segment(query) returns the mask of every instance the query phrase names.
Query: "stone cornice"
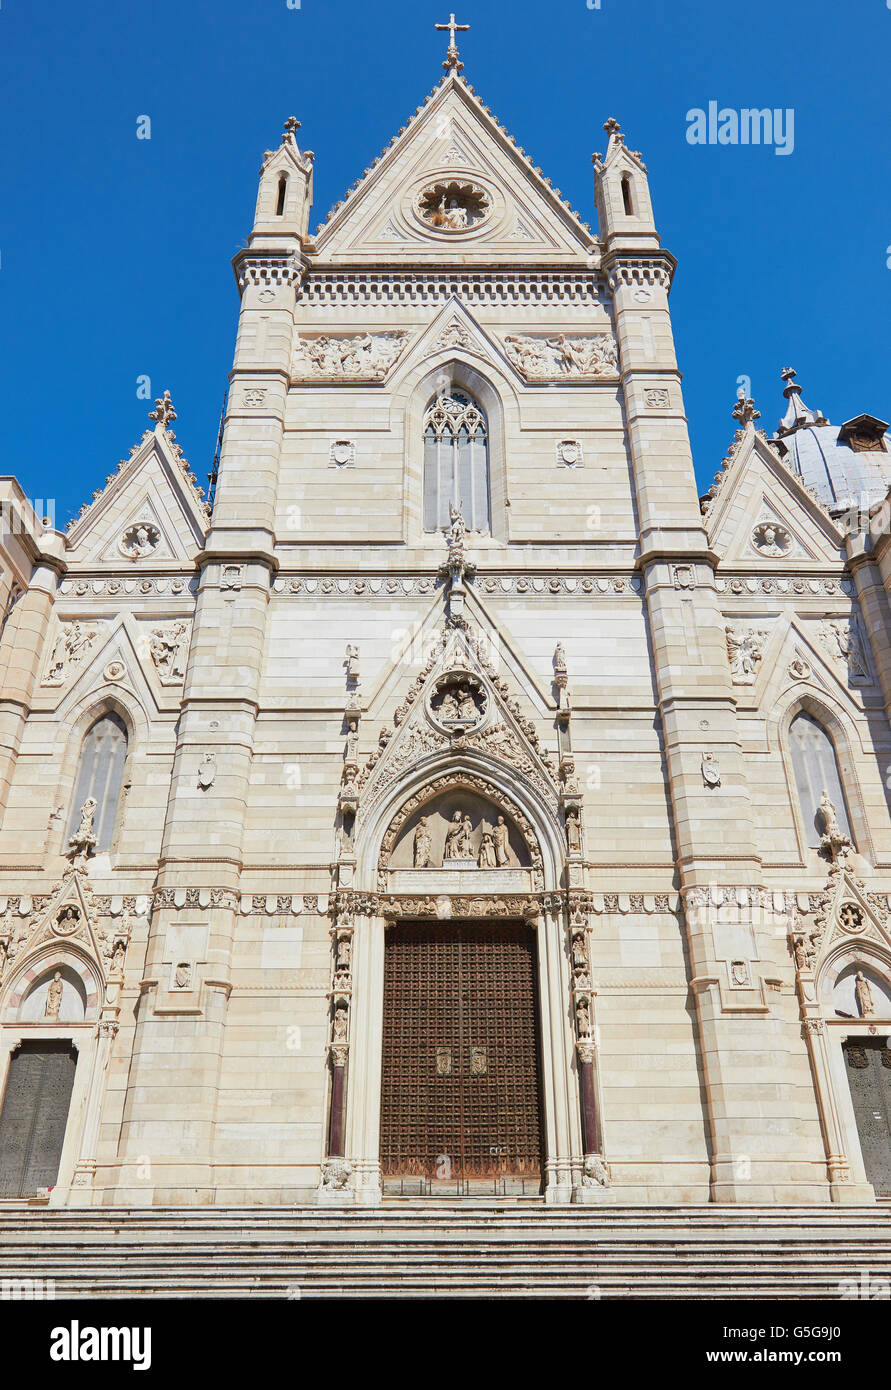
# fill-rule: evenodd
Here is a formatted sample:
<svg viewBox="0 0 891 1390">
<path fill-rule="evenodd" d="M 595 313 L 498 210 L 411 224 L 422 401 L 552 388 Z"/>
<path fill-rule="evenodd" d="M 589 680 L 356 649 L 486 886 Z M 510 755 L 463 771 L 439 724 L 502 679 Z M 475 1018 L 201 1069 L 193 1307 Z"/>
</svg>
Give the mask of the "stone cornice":
<svg viewBox="0 0 891 1390">
<path fill-rule="evenodd" d="M 233 267 L 240 292 L 250 285 L 284 285 L 289 286 L 300 283 L 306 272 L 306 265 L 293 251 L 266 251 L 243 249 L 233 259 Z"/>
<path fill-rule="evenodd" d="M 390 270 L 378 270 L 356 267 L 315 267 L 310 270 L 299 291 L 297 303 L 307 306 L 398 304 L 441 306 L 456 298 L 469 305 L 486 304 L 504 306 L 553 303 L 565 311 L 575 305 L 586 310 L 606 297 L 607 284 L 594 269 L 507 267 L 495 270 L 419 266 L 411 269 L 401 265 Z"/>
<path fill-rule="evenodd" d="M 613 293 L 621 285 L 658 285 L 669 290 L 677 263 L 675 257 L 666 251 L 639 253 L 618 249 L 614 251 L 607 250 L 602 259 L 602 266 L 610 289 Z"/>
</svg>

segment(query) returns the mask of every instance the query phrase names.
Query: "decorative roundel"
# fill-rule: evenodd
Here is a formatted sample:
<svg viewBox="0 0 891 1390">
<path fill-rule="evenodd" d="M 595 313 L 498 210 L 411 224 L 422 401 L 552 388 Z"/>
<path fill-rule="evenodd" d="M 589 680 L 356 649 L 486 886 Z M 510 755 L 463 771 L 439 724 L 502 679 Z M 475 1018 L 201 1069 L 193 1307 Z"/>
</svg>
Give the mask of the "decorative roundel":
<svg viewBox="0 0 891 1390">
<path fill-rule="evenodd" d="M 56 935 L 65 936 L 73 934 L 81 925 L 79 909 L 71 904 L 67 904 L 60 911 L 52 923 L 52 930 Z"/>
<path fill-rule="evenodd" d="M 487 218 L 492 210 L 490 196 L 478 185 L 459 179 L 447 179 L 429 185 L 421 191 L 416 201 L 417 214 L 425 225 L 447 235 L 466 232 L 473 229 Z"/>
<path fill-rule="evenodd" d="M 853 933 L 861 932 L 865 927 L 864 915 L 862 909 L 855 903 L 847 902 L 842 907 L 839 913 L 839 921 L 844 930 Z"/>
<path fill-rule="evenodd" d="M 129 526 L 120 539 L 119 546 L 121 552 L 131 558 L 136 559 L 152 554 L 158 547 L 161 537 L 157 526 L 147 521 L 141 521 Z"/>
<path fill-rule="evenodd" d="M 479 725 L 485 716 L 487 705 L 487 692 L 477 677 L 462 671 L 453 671 L 439 680 L 431 693 L 428 707 L 431 718 L 438 727 L 453 735 L 459 735 Z"/>
<path fill-rule="evenodd" d="M 782 557 L 789 552 L 791 545 L 791 538 L 787 530 L 781 525 L 772 521 L 766 520 L 759 523 L 754 529 L 752 535 L 752 545 L 759 553 L 776 558 Z"/>
</svg>

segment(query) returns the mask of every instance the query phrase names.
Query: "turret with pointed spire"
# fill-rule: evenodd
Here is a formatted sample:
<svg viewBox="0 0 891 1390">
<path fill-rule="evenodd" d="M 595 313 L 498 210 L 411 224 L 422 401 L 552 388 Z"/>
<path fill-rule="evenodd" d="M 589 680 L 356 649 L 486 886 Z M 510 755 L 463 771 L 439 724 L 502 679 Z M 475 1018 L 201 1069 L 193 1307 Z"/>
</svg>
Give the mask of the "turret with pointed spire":
<svg viewBox="0 0 891 1390">
<path fill-rule="evenodd" d="M 284 124 L 281 144 L 277 149 L 266 151 L 261 171 L 251 245 L 260 238 L 264 244 L 279 245 L 282 238 L 302 238 L 307 235 L 309 214 L 312 203 L 313 166 L 314 154 L 309 150 L 301 152 L 297 142 L 297 132 L 302 124 L 292 115 Z"/>
<path fill-rule="evenodd" d="M 600 236 L 606 247 L 645 249 L 659 247 L 659 241 L 655 229 L 646 168 L 640 152 L 628 150 L 618 121 L 611 116 L 603 127 L 609 138 L 605 157 L 598 152 L 592 156 L 595 173 L 595 201 L 598 213 Z"/>
</svg>

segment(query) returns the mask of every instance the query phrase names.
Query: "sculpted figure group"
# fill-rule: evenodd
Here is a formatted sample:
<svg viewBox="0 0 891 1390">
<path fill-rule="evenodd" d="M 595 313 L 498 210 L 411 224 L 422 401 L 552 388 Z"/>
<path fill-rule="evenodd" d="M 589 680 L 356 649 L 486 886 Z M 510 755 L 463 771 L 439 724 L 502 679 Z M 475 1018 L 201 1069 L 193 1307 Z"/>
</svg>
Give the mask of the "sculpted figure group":
<svg viewBox="0 0 891 1390">
<path fill-rule="evenodd" d="M 489 827 L 482 821 L 478 845 L 469 813 L 456 810 L 447 828 L 441 865 L 447 867 L 454 861 L 472 861 L 480 868 L 496 868 L 509 866 L 508 829 L 504 816 L 499 815 L 495 827 Z M 429 816 L 421 816 L 414 833 L 413 844 L 413 862 L 415 868 L 439 867 L 432 862 L 433 850 Z"/>
</svg>

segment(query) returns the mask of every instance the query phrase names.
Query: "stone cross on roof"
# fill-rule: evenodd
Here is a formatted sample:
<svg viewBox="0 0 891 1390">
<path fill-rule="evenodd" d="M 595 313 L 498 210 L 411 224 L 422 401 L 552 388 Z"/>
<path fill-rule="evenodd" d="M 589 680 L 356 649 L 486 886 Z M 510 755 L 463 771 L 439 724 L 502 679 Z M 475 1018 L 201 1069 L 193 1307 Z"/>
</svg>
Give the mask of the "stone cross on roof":
<svg viewBox="0 0 891 1390">
<path fill-rule="evenodd" d="M 457 24 L 454 13 L 452 13 L 448 24 L 436 24 L 435 28 L 439 31 L 449 31 L 450 39 L 446 62 L 442 63 L 445 69 L 454 69 L 459 72 L 465 66 L 459 60 L 458 51 L 455 40 L 456 31 L 469 31 L 470 25 Z"/>
<path fill-rule="evenodd" d="M 296 139 L 296 131 L 301 128 L 301 124 L 295 117 L 291 116 L 285 121 L 283 130 L 282 143 L 287 143 L 289 138 Z"/>
</svg>

